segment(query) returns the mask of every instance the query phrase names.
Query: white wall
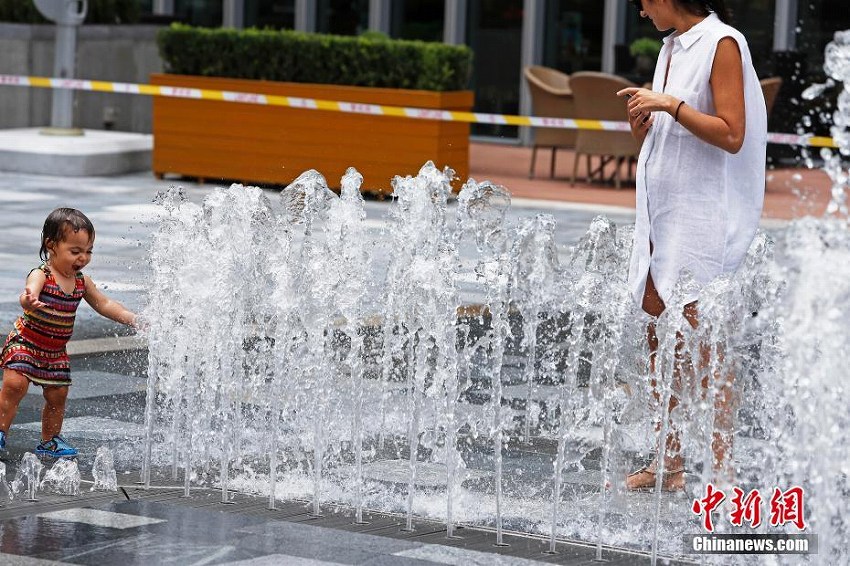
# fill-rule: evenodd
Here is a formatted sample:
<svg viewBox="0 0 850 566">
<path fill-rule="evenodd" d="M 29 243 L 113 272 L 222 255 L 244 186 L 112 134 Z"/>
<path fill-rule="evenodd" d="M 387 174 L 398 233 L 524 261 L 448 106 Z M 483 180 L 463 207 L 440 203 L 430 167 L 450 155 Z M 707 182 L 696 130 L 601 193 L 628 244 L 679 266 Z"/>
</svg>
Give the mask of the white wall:
<svg viewBox="0 0 850 566">
<path fill-rule="evenodd" d="M 89 25 L 78 28 L 76 78 L 137 83 L 148 83 L 150 73 L 161 72 L 162 67 L 154 38 L 159 26 L 144 25 L 130 26 Z M 0 25 L 0 74 L 47 76 L 52 75 L 54 52 L 54 25 L 1 24 Z M 83 128 L 104 129 L 104 112 L 111 112 L 115 118 L 114 129 L 120 131 L 151 132 L 152 103 L 149 96 L 76 91 L 75 96 L 74 125 Z M 0 86 L 0 128 L 49 126 L 51 107 L 51 93 L 50 89 Z"/>
</svg>

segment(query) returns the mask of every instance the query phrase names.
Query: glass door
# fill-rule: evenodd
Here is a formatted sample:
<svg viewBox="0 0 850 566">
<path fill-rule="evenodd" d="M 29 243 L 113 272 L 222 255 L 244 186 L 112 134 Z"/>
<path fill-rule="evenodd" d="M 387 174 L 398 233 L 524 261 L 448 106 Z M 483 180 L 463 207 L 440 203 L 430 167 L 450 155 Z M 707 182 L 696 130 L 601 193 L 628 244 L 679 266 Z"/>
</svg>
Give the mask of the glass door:
<svg viewBox="0 0 850 566">
<path fill-rule="evenodd" d="M 223 18 L 222 5 L 221 0 L 175 0 L 174 5 L 174 15 L 177 20 L 194 26 L 207 27 L 221 27 Z"/>
<path fill-rule="evenodd" d="M 396 0 L 391 3 L 391 15 L 390 34 L 392 38 L 429 41 L 442 41 L 443 35 L 445 8 L 445 0 Z"/>
<path fill-rule="evenodd" d="M 317 4 L 317 23 L 316 32 L 340 35 L 358 35 L 368 29 L 369 0 L 319 0 Z"/>
<path fill-rule="evenodd" d="M 474 67 L 471 87 L 475 92 L 475 111 L 480 112 L 504 114 L 518 114 L 519 108 L 521 65 L 521 49 L 523 14 L 523 0 L 469 0 L 467 19 L 467 42 L 474 54 Z M 487 136 L 514 139 L 518 138 L 518 128 L 513 126 L 482 124 L 473 124 L 471 129 L 472 135 Z"/>
<path fill-rule="evenodd" d="M 293 29 L 295 16 L 295 0 L 244 0 L 244 27 L 248 27 L 280 29 Z"/>
<path fill-rule="evenodd" d="M 600 71 L 602 66 L 602 52 L 604 17 L 604 2 L 597 0 L 551 0 L 547 2 L 544 33 L 544 65 L 561 71 L 568 74 L 579 71 Z"/>
</svg>

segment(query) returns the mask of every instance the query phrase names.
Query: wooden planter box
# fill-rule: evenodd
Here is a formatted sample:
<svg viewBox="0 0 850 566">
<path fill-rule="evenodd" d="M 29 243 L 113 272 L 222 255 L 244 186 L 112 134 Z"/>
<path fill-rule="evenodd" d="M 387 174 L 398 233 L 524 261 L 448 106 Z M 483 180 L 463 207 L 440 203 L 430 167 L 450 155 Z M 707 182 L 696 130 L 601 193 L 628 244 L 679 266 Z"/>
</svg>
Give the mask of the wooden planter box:
<svg viewBox="0 0 850 566">
<path fill-rule="evenodd" d="M 323 174 L 331 187 L 337 187 L 347 167 L 354 166 L 364 177 L 363 189 L 389 194 L 393 175 L 415 175 L 426 161 L 431 160 L 440 168 L 449 165 L 464 182 L 469 175 L 469 123 L 414 119 L 193 99 L 153 97 L 153 171 L 158 176 L 173 174 L 208 179 L 286 185 L 307 169 L 315 169 Z M 473 103 L 472 91 L 441 92 L 278 82 L 163 74 L 153 74 L 151 84 L 384 105 L 469 111 Z"/>
</svg>

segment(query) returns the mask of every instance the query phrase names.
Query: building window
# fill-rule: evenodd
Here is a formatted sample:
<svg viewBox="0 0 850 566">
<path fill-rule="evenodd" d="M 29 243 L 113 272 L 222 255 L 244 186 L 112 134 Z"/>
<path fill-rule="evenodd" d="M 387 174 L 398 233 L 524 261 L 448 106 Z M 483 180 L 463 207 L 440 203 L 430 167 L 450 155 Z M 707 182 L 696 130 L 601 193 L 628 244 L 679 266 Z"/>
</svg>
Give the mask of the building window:
<svg viewBox="0 0 850 566">
<path fill-rule="evenodd" d="M 629 48 L 632 42 L 639 38 L 645 38 L 662 39 L 668 33 L 658 31 L 649 18 L 642 18 L 639 12 L 630 2 L 626 8 L 625 17 L 626 24 L 625 29 L 625 42 L 614 46 L 614 72 L 619 75 L 637 84 L 642 84 L 652 80 L 652 72 L 639 69 L 635 58 L 630 55 Z"/>
<path fill-rule="evenodd" d="M 601 71 L 604 16 L 605 3 L 598 0 L 554 0 L 546 3 L 543 64 L 569 74 L 579 71 Z"/>
<path fill-rule="evenodd" d="M 833 41 L 835 32 L 850 29 L 850 13 L 847 9 L 847 0 L 810 0 L 798 4 L 796 51 L 787 53 L 777 53 L 776 74 L 782 76 L 784 81 L 774 114 L 779 113 L 777 130 L 790 132 L 803 131 L 822 136 L 829 136 L 838 97 L 842 90 L 840 80 L 835 86 L 828 88 L 818 97 L 812 100 L 805 99 L 801 96 L 804 89 L 814 83 L 824 83 L 827 79 L 824 69 L 824 50 L 827 44 Z M 810 150 L 811 154 L 817 155 L 817 150 Z M 799 158 L 796 148 L 794 157 Z"/>
<path fill-rule="evenodd" d="M 521 65 L 521 45 L 523 14 L 523 0 L 468 0 L 467 41 L 474 53 L 474 67 L 471 87 L 475 92 L 475 111 L 502 114 L 517 114 L 519 109 L 519 96 Z M 514 126 L 472 124 L 472 135 L 493 136 L 513 138 L 518 137 L 518 128 Z"/>
<path fill-rule="evenodd" d="M 222 0 L 175 0 L 174 5 L 174 13 L 175 19 L 195 26 L 206 27 L 221 27 L 223 18 L 222 5 Z"/>
<path fill-rule="evenodd" d="M 391 19 L 390 34 L 393 38 L 414 40 L 433 41 L 442 41 L 444 24 L 445 0 L 396 0 L 391 3 Z"/>
<path fill-rule="evenodd" d="M 761 77 L 769 74 L 768 68 L 772 60 L 775 10 L 775 0 L 728 0 L 727 5 L 732 12 L 733 20 L 731 24 L 745 35 L 752 57 L 754 65 Z"/>
<path fill-rule="evenodd" d="M 798 9 L 797 43 L 797 49 L 806 68 L 803 77 L 819 82 L 825 79 L 822 67 L 824 62 L 824 50 L 827 44 L 833 40 L 835 32 L 850 29 L 850 12 L 847 8 L 847 0 L 810 0 L 806 2 L 801 2 Z"/>
<path fill-rule="evenodd" d="M 368 29 L 369 0 L 319 0 L 317 6 L 317 32 L 339 35 L 358 35 Z"/>
<path fill-rule="evenodd" d="M 772 61 L 774 20 L 775 16 L 775 0 L 728 0 L 727 5 L 733 16 L 732 25 L 744 34 L 753 58 L 754 65 L 761 77 L 769 74 L 768 68 Z M 629 45 L 636 39 L 643 37 L 661 39 L 673 31 L 658 31 L 649 18 L 641 18 L 638 11 L 630 4 L 626 13 L 626 42 L 615 46 L 615 72 L 639 84 L 651 80 L 651 73 L 636 70 L 635 61 L 629 53 Z"/>
<path fill-rule="evenodd" d="M 153 0 L 138 0 L 139 12 L 141 17 L 150 16 L 153 12 Z"/>
<path fill-rule="evenodd" d="M 244 26 L 248 27 L 282 29 L 294 29 L 295 9 L 295 0 L 244 0 Z"/>
</svg>

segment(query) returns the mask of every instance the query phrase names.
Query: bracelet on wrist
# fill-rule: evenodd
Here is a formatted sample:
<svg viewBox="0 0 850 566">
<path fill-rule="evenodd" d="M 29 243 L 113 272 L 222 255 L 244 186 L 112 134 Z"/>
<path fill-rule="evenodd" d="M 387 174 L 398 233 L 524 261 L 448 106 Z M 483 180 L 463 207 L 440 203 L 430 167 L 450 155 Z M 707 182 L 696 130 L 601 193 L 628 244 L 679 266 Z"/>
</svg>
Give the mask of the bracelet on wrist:
<svg viewBox="0 0 850 566">
<path fill-rule="evenodd" d="M 674 118 L 675 122 L 679 121 L 678 117 L 682 106 L 686 103 L 683 99 L 679 104 L 678 104 L 674 114 Z"/>
</svg>

